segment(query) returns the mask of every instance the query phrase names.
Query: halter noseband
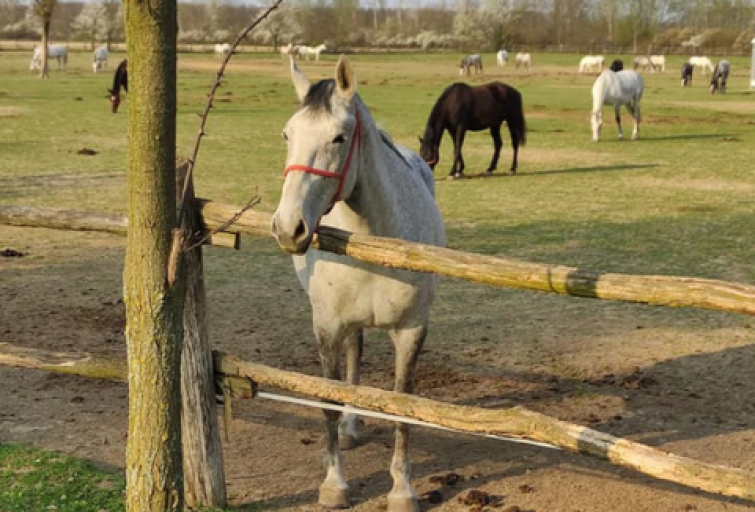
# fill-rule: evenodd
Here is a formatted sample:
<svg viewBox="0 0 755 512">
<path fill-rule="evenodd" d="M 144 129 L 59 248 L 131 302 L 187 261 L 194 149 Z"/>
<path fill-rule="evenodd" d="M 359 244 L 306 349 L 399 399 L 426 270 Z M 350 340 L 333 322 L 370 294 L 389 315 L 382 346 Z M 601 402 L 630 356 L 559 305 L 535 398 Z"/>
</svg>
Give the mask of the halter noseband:
<svg viewBox="0 0 755 512">
<path fill-rule="evenodd" d="M 334 172 L 298 164 L 289 165 L 284 171 L 284 178 L 290 171 L 299 171 L 324 177 L 335 178 L 339 180 L 338 188 L 332 201 L 331 206 L 341 199 L 341 194 L 345 180 L 350 169 L 350 166 L 357 143 L 361 138 L 361 125 L 359 111 L 356 109 L 356 124 L 346 160 L 344 164 L 342 172 Z"/>
</svg>

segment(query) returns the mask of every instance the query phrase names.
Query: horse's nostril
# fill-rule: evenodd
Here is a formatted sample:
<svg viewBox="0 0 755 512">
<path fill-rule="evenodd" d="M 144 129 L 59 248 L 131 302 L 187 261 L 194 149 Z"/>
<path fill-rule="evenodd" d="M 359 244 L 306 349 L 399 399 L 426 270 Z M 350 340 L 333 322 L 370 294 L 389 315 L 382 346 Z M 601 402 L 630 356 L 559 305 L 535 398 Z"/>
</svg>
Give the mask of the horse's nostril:
<svg viewBox="0 0 755 512">
<path fill-rule="evenodd" d="M 308 231 L 306 225 L 302 219 L 298 224 L 295 230 L 293 235 L 293 239 L 296 241 L 300 240 L 306 236 Z"/>
</svg>

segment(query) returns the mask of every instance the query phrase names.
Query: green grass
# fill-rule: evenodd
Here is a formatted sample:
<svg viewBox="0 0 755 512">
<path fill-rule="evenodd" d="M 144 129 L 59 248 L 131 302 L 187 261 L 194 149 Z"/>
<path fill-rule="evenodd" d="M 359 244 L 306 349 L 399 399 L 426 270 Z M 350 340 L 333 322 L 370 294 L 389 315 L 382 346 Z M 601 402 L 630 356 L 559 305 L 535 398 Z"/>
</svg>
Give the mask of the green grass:
<svg viewBox="0 0 755 512">
<path fill-rule="evenodd" d="M 125 484 L 123 476 L 119 473 L 97 469 L 88 462 L 55 453 L 48 452 L 24 446 L 0 444 L 0 511 L 5 512 L 41 512 L 47 510 L 54 510 L 58 512 L 93 512 L 97 511 L 116 512 L 125 510 L 123 495 Z"/>
</svg>

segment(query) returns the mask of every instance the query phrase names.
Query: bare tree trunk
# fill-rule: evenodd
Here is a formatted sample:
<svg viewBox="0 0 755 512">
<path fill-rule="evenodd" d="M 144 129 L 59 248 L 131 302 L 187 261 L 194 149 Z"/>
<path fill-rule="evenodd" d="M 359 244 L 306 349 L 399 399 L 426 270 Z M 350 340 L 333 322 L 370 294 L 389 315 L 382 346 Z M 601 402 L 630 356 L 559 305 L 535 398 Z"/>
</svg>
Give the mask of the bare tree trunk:
<svg viewBox="0 0 755 512">
<path fill-rule="evenodd" d="M 49 18 L 43 20 L 43 28 L 42 35 L 40 59 L 41 59 L 40 66 L 40 78 L 49 78 L 48 57 L 49 42 L 50 20 Z"/>
<path fill-rule="evenodd" d="M 182 337 L 183 290 L 170 284 L 168 268 L 171 246 L 171 233 L 176 219 L 175 196 L 176 60 L 177 10 L 176 0 L 124 0 L 125 11 L 130 88 L 129 92 L 128 237 L 124 274 L 124 294 L 127 318 L 126 335 L 128 347 L 129 421 L 126 466 L 128 512 L 170 512 L 183 510 L 183 485 L 180 422 L 180 353 Z"/>
</svg>

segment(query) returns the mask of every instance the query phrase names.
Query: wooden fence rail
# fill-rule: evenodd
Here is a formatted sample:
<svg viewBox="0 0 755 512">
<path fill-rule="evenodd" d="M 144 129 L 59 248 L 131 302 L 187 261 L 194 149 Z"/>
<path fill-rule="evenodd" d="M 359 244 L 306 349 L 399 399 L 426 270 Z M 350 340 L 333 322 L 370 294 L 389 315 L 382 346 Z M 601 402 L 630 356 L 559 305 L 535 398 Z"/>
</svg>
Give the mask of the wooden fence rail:
<svg viewBox="0 0 755 512">
<path fill-rule="evenodd" d="M 533 290 L 567 295 L 678 307 L 694 307 L 755 315 L 755 286 L 717 280 L 687 277 L 616 274 L 559 265 L 533 263 L 468 253 L 393 239 L 354 234 L 331 228 L 321 227 L 314 242 L 314 247 L 375 264 L 423 272 L 429 272 L 494 286 Z M 0 224 L 21 226 L 102 231 L 124 235 L 127 223 L 125 217 L 116 215 L 8 206 L 1 206 L 0 211 Z M 270 214 L 248 210 L 237 220 L 232 229 L 254 236 L 270 237 Z M 199 200 L 203 219 L 208 228 L 217 228 L 242 209 L 206 200 Z"/>
<path fill-rule="evenodd" d="M 244 361 L 221 352 L 214 351 L 215 377 L 248 379 L 259 385 L 267 386 L 326 400 L 346 403 L 357 408 L 386 413 L 427 422 L 464 432 L 516 437 L 547 443 L 572 452 L 586 454 L 651 476 L 708 492 L 751 500 L 755 500 L 755 474 L 742 470 L 702 462 L 668 453 L 664 451 L 578 425 L 565 422 L 519 407 L 497 410 L 450 404 L 411 395 L 364 386 L 358 386 L 282 370 Z M 92 355 L 42 351 L 0 343 L 0 365 L 28 368 L 122 381 L 126 382 L 126 366 L 123 360 Z"/>
</svg>

